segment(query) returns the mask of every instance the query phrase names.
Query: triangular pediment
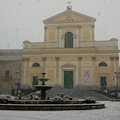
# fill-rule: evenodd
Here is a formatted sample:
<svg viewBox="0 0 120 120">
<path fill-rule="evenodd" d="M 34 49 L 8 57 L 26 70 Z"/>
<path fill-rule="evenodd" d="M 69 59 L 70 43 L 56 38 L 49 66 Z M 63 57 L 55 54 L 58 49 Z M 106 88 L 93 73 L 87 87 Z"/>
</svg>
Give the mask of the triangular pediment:
<svg viewBox="0 0 120 120">
<path fill-rule="evenodd" d="M 77 23 L 82 22 L 94 22 L 97 20 L 95 18 L 87 16 L 83 14 L 70 10 L 67 10 L 63 12 L 54 16 L 47 19 L 43 21 L 45 23 L 43 24 L 57 23 L 63 23 L 70 22 L 74 23 L 79 22 Z"/>
</svg>

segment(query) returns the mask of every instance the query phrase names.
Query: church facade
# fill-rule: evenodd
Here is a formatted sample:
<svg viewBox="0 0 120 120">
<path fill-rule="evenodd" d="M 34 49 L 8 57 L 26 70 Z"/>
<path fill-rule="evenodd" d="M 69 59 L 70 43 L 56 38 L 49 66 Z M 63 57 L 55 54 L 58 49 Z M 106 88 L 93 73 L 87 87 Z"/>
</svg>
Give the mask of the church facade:
<svg viewBox="0 0 120 120">
<path fill-rule="evenodd" d="M 105 41 L 95 41 L 94 36 L 95 23 L 96 19 L 71 10 L 68 6 L 67 10 L 43 21 L 44 25 L 44 42 L 31 42 L 27 40 L 23 42 L 24 46 L 22 52 L 22 65 L 21 84 L 26 85 L 36 85 L 41 84 L 37 78 L 42 77 L 41 73 L 43 72 L 47 73 L 46 76 L 50 80 L 46 82 L 47 85 L 60 86 L 66 88 L 72 88 L 78 86 L 98 86 L 102 87 L 106 86 L 110 87 L 116 85 L 116 79 L 112 80 L 115 77 L 114 72 L 118 72 L 119 68 L 119 59 L 118 40 L 115 38 Z"/>
</svg>

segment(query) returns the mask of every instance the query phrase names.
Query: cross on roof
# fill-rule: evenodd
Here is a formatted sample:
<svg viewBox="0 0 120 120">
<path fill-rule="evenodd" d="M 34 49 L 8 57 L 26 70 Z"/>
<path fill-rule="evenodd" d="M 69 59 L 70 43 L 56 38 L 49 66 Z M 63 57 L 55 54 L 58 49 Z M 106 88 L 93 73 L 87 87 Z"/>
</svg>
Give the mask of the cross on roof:
<svg viewBox="0 0 120 120">
<path fill-rule="evenodd" d="M 67 2 L 68 4 L 67 8 L 70 9 L 71 9 L 70 3 L 71 4 L 72 3 L 70 0 Z"/>
<path fill-rule="evenodd" d="M 70 8 L 70 4 L 73 2 L 70 2 L 70 0 L 67 2 Z"/>
</svg>

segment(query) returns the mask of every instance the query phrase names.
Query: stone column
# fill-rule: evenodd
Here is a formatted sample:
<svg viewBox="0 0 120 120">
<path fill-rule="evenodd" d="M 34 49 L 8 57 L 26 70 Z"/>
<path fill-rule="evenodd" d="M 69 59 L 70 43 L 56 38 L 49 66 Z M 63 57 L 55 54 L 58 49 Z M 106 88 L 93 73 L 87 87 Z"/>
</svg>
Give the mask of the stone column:
<svg viewBox="0 0 120 120">
<path fill-rule="evenodd" d="M 42 58 L 43 62 L 43 72 L 46 72 L 46 58 L 44 58 L 46 57 Z"/>
<path fill-rule="evenodd" d="M 96 72 L 96 57 L 92 57 L 93 67 L 92 66 L 93 70 L 92 68 L 93 76 L 92 75 L 93 83 L 95 86 L 97 83 L 96 75 L 97 77 Z"/>
<path fill-rule="evenodd" d="M 59 58 L 57 56 L 56 61 L 56 85 L 59 85 Z"/>
<path fill-rule="evenodd" d="M 78 47 L 81 47 L 81 41 L 82 43 L 81 38 L 81 33 L 82 35 L 81 30 L 81 26 L 78 26 Z"/>
<path fill-rule="evenodd" d="M 78 84 L 80 85 L 82 83 L 81 74 L 81 61 L 82 57 L 78 57 Z"/>
</svg>

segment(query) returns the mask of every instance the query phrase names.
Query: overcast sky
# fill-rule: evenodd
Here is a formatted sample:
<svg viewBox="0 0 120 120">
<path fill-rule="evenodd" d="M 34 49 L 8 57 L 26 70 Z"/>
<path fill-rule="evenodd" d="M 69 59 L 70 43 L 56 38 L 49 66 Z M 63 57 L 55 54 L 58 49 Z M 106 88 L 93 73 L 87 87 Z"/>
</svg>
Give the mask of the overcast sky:
<svg viewBox="0 0 120 120">
<path fill-rule="evenodd" d="M 31 42 L 43 42 L 44 40 L 44 25 L 42 21 L 45 19 L 55 15 L 66 10 L 66 8 L 68 0 L 0 0 L 0 49 L 18 49 L 23 47 L 23 42 L 24 40 L 28 40 Z M 71 0 L 72 4 L 72 10 L 89 16 L 93 17 L 97 19 L 95 25 L 95 40 L 109 40 L 112 38 L 116 38 L 120 40 L 120 0 Z M 119 47 L 120 49 L 120 44 Z"/>
</svg>

